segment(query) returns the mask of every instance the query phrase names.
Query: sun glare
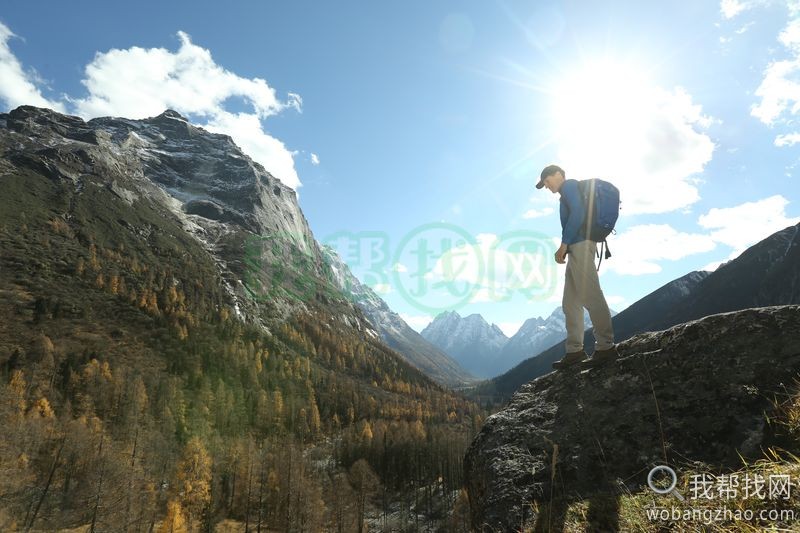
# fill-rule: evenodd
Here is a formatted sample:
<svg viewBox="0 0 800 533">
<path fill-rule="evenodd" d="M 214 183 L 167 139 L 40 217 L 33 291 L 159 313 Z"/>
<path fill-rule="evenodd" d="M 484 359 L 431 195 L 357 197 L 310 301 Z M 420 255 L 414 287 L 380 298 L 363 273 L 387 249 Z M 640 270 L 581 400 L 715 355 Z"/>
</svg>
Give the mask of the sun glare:
<svg viewBox="0 0 800 533">
<path fill-rule="evenodd" d="M 551 119 L 559 144 L 580 145 L 583 149 L 585 158 L 598 162 L 619 153 L 621 149 L 634 149 L 642 142 L 641 133 L 646 126 L 648 101 L 652 101 L 653 87 L 644 77 L 642 69 L 611 61 L 602 61 L 584 65 L 572 72 L 568 72 L 552 87 Z"/>
</svg>

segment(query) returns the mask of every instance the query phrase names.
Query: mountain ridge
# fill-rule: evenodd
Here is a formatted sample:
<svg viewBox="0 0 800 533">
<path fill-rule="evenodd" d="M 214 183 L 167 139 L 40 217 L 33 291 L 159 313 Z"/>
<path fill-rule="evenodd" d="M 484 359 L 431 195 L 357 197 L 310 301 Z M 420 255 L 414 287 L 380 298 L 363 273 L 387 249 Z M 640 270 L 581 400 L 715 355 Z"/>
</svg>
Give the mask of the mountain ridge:
<svg viewBox="0 0 800 533">
<path fill-rule="evenodd" d="M 483 376 L 490 375 L 491 369 L 495 367 L 497 358 L 508 338 L 496 324 L 489 325 L 480 314 L 474 313 L 462 318 L 456 311 L 446 311 L 436 316 L 420 333 L 422 337 L 448 354 L 470 372 L 477 376 Z"/>
</svg>

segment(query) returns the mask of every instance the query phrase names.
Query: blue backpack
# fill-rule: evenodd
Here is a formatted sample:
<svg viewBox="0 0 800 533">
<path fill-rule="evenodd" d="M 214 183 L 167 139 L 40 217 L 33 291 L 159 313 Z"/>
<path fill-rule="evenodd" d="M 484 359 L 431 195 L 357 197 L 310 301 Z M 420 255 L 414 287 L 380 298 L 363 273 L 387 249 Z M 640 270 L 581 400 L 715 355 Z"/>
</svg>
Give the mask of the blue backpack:
<svg viewBox="0 0 800 533">
<path fill-rule="evenodd" d="M 605 258 L 610 258 L 611 256 L 606 239 L 612 232 L 618 218 L 620 209 L 620 201 L 619 190 L 612 183 L 599 179 L 579 180 L 578 185 L 584 205 L 587 209 L 585 232 L 586 238 L 596 242 L 602 242 L 599 262 L 597 267 L 598 271 L 603 258 L 603 248 L 605 248 Z"/>
</svg>

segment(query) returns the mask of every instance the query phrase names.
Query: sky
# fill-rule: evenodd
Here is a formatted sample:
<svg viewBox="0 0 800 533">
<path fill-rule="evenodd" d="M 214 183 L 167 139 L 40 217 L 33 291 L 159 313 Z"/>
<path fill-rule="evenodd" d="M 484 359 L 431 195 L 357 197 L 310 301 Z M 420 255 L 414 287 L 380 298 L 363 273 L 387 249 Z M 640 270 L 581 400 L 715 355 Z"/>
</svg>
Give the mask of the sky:
<svg viewBox="0 0 800 533">
<path fill-rule="evenodd" d="M 29 0 L 5 2 L 0 9 L 0 107 L 4 112 L 24 104 L 48 107 L 88 119 L 99 116 L 146 118 L 172 108 L 209 131 L 227 133 L 249 155 L 295 192 L 316 239 L 335 248 L 360 280 L 371 287 L 418 332 L 442 311 L 454 310 L 463 317 L 476 312 L 511 336 L 527 318 L 548 316 L 561 302 L 565 268 L 552 260 L 561 235 L 558 195 L 534 188 L 543 167 L 559 163 L 569 179 L 603 178 L 619 187 L 622 203 L 615 233 L 607 240 L 613 257 L 602 261 L 599 278 L 610 307 L 618 312 L 664 284 L 694 270 L 712 270 L 767 236 L 800 220 L 800 0 L 743 0 L 656 2 L 466 0 L 461 2 L 242 2 L 49 2 Z"/>
</svg>

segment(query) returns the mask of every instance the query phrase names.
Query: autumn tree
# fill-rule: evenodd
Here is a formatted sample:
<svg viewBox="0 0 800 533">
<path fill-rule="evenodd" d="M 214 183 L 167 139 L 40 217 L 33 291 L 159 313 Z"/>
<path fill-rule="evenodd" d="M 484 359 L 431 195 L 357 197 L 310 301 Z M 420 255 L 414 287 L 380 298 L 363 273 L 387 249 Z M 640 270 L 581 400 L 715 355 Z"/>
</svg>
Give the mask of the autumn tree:
<svg viewBox="0 0 800 533">
<path fill-rule="evenodd" d="M 203 443 L 199 437 L 193 437 L 188 442 L 183 451 L 183 455 L 177 466 L 176 476 L 177 480 L 176 495 L 190 522 L 199 519 L 210 501 L 211 477 L 212 461 Z"/>
<path fill-rule="evenodd" d="M 349 480 L 354 492 L 356 499 L 357 531 L 360 533 L 364 533 L 364 520 L 366 512 L 366 506 L 369 497 L 376 492 L 379 486 L 379 480 L 373 469 L 365 459 L 359 459 L 349 468 Z"/>
<path fill-rule="evenodd" d="M 158 529 L 158 533 L 188 533 L 187 520 L 185 516 L 179 500 L 175 499 L 171 499 L 167 505 L 167 514 Z"/>
</svg>

